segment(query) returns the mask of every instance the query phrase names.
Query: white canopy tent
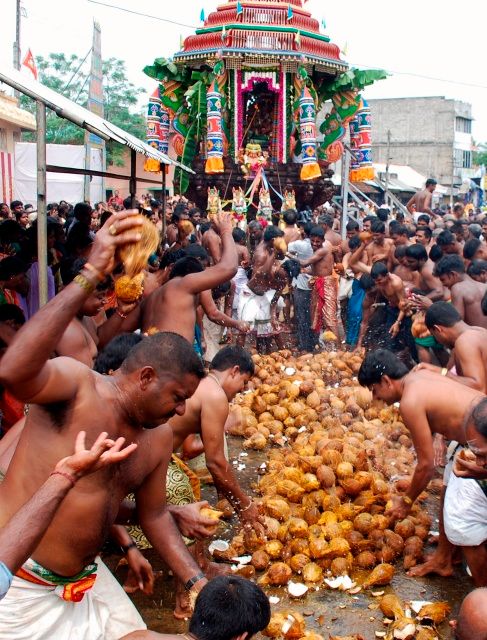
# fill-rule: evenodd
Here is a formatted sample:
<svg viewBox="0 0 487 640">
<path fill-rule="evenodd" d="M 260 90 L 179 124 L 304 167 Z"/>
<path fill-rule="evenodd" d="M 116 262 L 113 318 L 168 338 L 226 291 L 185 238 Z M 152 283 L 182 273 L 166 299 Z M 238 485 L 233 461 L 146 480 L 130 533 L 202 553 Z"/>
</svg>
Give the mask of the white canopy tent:
<svg viewBox="0 0 487 640">
<path fill-rule="evenodd" d="M 46 203 L 46 171 L 52 171 L 59 173 L 74 173 L 93 176 L 102 176 L 128 178 L 125 176 L 99 171 L 47 165 L 46 160 L 46 108 L 51 109 L 60 117 L 68 120 L 106 141 L 113 141 L 131 148 L 130 195 L 135 199 L 137 178 L 136 173 L 136 154 L 139 153 L 159 161 L 161 165 L 175 165 L 186 171 L 194 173 L 191 169 L 173 160 L 166 155 L 113 124 L 13 68 L 0 69 L 0 81 L 35 100 L 37 105 L 37 214 L 39 281 L 39 299 L 41 305 L 47 303 L 47 226 Z M 165 200 L 165 190 L 166 170 L 162 168 L 162 186 L 163 200 Z M 142 179 L 140 181 L 158 184 L 160 182 Z M 163 211 L 165 211 L 165 202 L 163 202 Z"/>
</svg>

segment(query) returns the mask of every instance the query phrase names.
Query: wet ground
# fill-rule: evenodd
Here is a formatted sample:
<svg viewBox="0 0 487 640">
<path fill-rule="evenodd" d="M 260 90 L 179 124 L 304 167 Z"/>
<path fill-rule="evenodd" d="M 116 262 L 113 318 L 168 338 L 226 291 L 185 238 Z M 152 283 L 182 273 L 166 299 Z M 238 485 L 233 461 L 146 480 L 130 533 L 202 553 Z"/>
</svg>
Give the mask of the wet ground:
<svg viewBox="0 0 487 640">
<path fill-rule="evenodd" d="M 384 631 L 381 612 L 377 610 L 377 598 L 360 593 L 353 596 L 345 593 L 331 590 L 325 586 L 316 591 L 310 592 L 302 599 L 289 601 L 284 588 L 268 590 L 269 595 L 277 595 L 281 602 L 272 606 L 274 610 L 291 609 L 301 612 L 305 617 L 307 630 L 313 629 L 328 639 L 329 635 L 361 634 L 367 640 L 376 640 L 375 631 Z M 448 601 L 452 609 L 452 618 L 456 615 L 463 598 L 473 587 L 471 581 L 460 566 L 452 578 L 435 577 L 419 579 L 409 578 L 398 563 L 396 567 L 396 574 L 390 586 L 377 589 L 387 592 L 393 590 L 403 600 Z M 164 575 L 156 581 L 154 595 L 149 597 L 139 593 L 132 595 L 133 601 L 151 630 L 168 633 L 183 633 L 187 628 L 186 623 L 176 621 L 172 614 L 174 603 L 174 582 L 165 570 Z M 257 478 L 256 470 L 265 459 L 265 452 L 249 451 L 247 456 L 239 459 L 247 467 L 238 473 L 242 485 L 250 490 L 251 484 L 256 482 Z M 229 437 L 230 452 L 233 461 L 241 451 L 242 439 Z M 163 571 L 164 567 L 156 554 L 152 551 L 144 552 L 152 563 L 155 571 Z M 231 521 L 220 531 L 218 537 L 227 540 L 231 539 L 235 522 Z M 205 487 L 203 493 L 205 498 L 215 505 L 216 493 L 213 487 Z M 453 639 L 449 626 L 446 622 L 440 629 L 442 640 Z M 431 513 L 437 514 L 437 500 L 432 500 L 429 507 Z M 122 567 L 117 570 L 117 577 L 122 581 L 126 569 Z"/>
</svg>

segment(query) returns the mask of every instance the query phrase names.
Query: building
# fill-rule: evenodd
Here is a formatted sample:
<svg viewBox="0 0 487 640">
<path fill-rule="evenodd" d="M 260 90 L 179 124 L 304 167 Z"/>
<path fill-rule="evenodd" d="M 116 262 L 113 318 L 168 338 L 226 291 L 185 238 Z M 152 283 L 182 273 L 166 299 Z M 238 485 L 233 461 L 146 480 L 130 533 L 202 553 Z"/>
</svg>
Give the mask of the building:
<svg viewBox="0 0 487 640">
<path fill-rule="evenodd" d="M 18 107 L 17 99 L 0 91 L 0 201 L 10 203 L 14 198 L 13 181 L 14 183 L 14 161 L 15 143 L 20 141 L 21 131 L 25 130 L 34 131 L 36 128 L 36 121 L 34 116 L 29 112 Z"/>
<path fill-rule="evenodd" d="M 374 162 L 386 164 L 407 165 L 424 175 L 435 178 L 439 183 L 448 187 L 459 187 L 465 179 L 471 177 L 472 169 L 472 117 L 470 104 L 440 96 L 431 97 L 376 99 L 369 100 L 372 122 L 372 153 Z"/>
</svg>

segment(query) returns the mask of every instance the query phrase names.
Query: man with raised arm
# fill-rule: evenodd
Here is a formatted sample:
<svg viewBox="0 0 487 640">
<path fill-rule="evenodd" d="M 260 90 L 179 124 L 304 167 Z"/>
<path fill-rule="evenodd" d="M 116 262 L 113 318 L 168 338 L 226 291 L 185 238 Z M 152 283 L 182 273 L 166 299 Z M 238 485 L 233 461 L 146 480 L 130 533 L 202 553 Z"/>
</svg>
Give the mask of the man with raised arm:
<svg viewBox="0 0 487 640">
<path fill-rule="evenodd" d="M 130 210 L 113 215 L 96 235 L 89 263 L 63 291 L 31 318 L 18 333 L 5 353 L 0 364 L 0 383 L 22 401 L 30 404 L 29 415 L 0 490 L 0 526 L 4 526 L 46 480 L 58 460 L 71 454 L 73 438 L 81 430 L 86 432 L 88 447 L 95 441 L 102 425 L 111 440 L 122 438 L 138 447 L 128 460 L 99 470 L 77 482 L 64 501 L 42 539 L 22 569 L 14 595 L 10 589 L 0 608 L 0 626 L 3 638 L 28 638 L 36 639 L 84 637 L 115 640 L 132 631 L 146 628 L 142 619 L 97 555 L 117 514 L 121 502 L 130 490 L 135 492 L 140 525 L 154 547 L 188 589 L 199 591 L 206 581 L 198 566 L 188 553 L 172 516 L 166 508 L 165 479 L 173 443 L 171 428 L 162 424 L 175 414 L 184 414 L 186 399 L 193 395 L 204 373 L 201 363 L 188 342 L 174 333 L 160 333 L 141 342 L 132 350 L 120 370 L 112 376 L 102 376 L 71 358 L 50 358 L 59 338 L 96 286 L 115 267 L 115 253 L 120 246 L 139 241 L 138 220 Z"/>
<path fill-rule="evenodd" d="M 230 280 L 236 275 L 238 264 L 238 254 L 232 235 L 232 226 L 230 214 L 222 213 L 213 221 L 213 225 L 219 230 L 222 247 L 221 259 L 218 263 L 204 270 L 200 268 L 190 269 L 184 276 L 173 277 L 165 284 L 152 293 L 145 302 L 142 314 L 142 330 L 151 334 L 154 330 L 161 331 L 170 331 L 185 337 L 192 345 L 195 335 L 196 313 L 197 308 L 200 303 L 200 294 L 209 291 Z M 226 326 L 234 326 L 241 330 L 246 328 L 220 312 L 219 316 L 210 310 L 210 319 Z"/>
</svg>

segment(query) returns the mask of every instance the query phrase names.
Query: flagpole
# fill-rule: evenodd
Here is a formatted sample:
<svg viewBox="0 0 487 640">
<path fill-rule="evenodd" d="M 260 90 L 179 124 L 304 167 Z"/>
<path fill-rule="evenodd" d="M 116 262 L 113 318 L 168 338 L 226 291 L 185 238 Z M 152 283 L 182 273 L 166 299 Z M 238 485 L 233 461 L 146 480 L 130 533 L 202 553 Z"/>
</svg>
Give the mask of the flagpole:
<svg viewBox="0 0 487 640">
<path fill-rule="evenodd" d="M 15 69 L 20 70 L 20 59 L 21 51 L 20 44 L 21 22 L 21 0 L 16 0 L 16 39 L 13 46 L 13 63 Z M 18 90 L 14 90 L 14 96 L 18 99 L 20 94 Z"/>
</svg>

